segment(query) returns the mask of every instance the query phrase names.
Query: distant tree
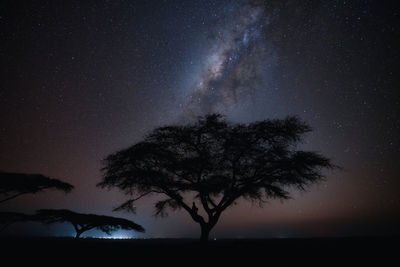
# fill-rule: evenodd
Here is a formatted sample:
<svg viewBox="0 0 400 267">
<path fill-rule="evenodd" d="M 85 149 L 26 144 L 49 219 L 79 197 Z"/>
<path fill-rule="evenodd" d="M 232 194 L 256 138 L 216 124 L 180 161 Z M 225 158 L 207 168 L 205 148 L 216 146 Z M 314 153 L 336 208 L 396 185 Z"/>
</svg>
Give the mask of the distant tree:
<svg viewBox="0 0 400 267">
<path fill-rule="evenodd" d="M 0 225 L 2 225 L 2 228 L 0 228 L 0 232 L 6 228 L 8 226 L 14 223 L 21 222 L 30 221 L 32 218 L 32 216 L 21 213 L 13 212 L 0 212 Z"/>
<path fill-rule="evenodd" d="M 71 191 L 74 188 L 71 184 L 55 179 L 47 177 L 41 174 L 26 174 L 22 173 L 0 172 L 0 194 L 4 199 L 0 199 L 0 203 L 10 200 L 22 195 L 32 193 L 36 193 L 42 191 L 46 189 L 55 189 L 63 191 L 67 193 Z"/>
<path fill-rule="evenodd" d="M 302 136 L 311 130 L 309 126 L 296 117 L 291 117 L 281 120 L 267 120 L 246 124 L 230 124 L 221 115 L 211 114 L 201 118 L 193 124 L 160 127 L 155 129 L 142 141 L 128 148 L 109 155 L 104 161 L 102 181 L 97 185 L 104 188 L 116 187 L 133 197 L 114 210 L 134 211 L 134 201 L 150 194 L 160 194 L 167 197 L 155 203 L 155 215 L 164 215 L 167 208 L 175 210 L 183 208 L 201 228 L 201 241 L 207 241 L 211 230 L 219 220 L 221 213 L 241 198 L 249 201 L 262 203 L 271 198 L 284 199 L 291 198 L 288 189 L 292 187 L 303 190 L 309 185 L 324 178 L 321 171 L 326 168 L 334 168 L 329 159 L 317 153 L 297 150 L 296 145 L 302 140 Z"/>
<path fill-rule="evenodd" d="M 93 229 L 97 229 L 108 234 L 119 229 L 128 230 L 132 230 L 140 232 L 144 232 L 145 231 L 143 227 L 131 221 L 126 219 L 113 217 L 109 216 L 90 214 L 83 214 L 64 209 L 42 209 L 38 210 L 35 216 L 35 220 L 46 224 L 67 222 L 71 223 L 74 227 L 76 234 L 75 238 L 79 238 L 82 233 L 89 230 Z"/>
</svg>

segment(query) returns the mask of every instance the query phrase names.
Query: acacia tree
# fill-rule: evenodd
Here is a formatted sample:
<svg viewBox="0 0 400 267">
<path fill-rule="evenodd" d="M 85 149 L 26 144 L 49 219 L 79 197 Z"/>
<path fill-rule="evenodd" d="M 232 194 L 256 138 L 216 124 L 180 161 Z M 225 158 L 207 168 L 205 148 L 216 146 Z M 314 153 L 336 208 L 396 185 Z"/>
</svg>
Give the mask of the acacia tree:
<svg viewBox="0 0 400 267">
<path fill-rule="evenodd" d="M 329 159 L 315 152 L 297 150 L 296 145 L 301 142 L 303 135 L 311 130 L 309 126 L 296 117 L 288 117 L 282 120 L 267 120 L 246 124 L 233 124 L 226 121 L 221 115 L 213 114 L 199 118 L 195 123 L 161 127 L 155 129 L 140 142 L 128 148 L 105 157 L 102 180 L 97 186 L 109 188 L 117 187 L 131 198 L 114 210 L 134 211 L 134 201 L 150 194 L 160 194 L 166 197 L 155 203 L 156 215 L 165 215 L 166 208 L 177 209 L 184 209 L 201 228 L 200 241 L 207 241 L 211 230 L 215 226 L 223 212 L 241 198 L 262 203 L 270 198 L 289 199 L 290 195 L 288 190 L 293 187 L 304 191 L 309 185 L 324 178 L 322 172 L 323 168 L 334 168 Z"/>
<path fill-rule="evenodd" d="M 79 238 L 83 232 L 93 229 L 97 229 L 102 231 L 109 235 L 112 232 L 120 229 L 127 230 L 132 230 L 140 232 L 144 232 L 145 231 L 143 227 L 129 220 L 122 218 L 118 218 L 109 216 L 90 214 L 83 214 L 64 209 L 42 209 L 37 211 L 35 216 L 33 220 L 48 224 L 60 222 L 67 222 L 71 223 L 74 227 L 76 234 L 75 238 Z"/>
<path fill-rule="evenodd" d="M 32 218 L 32 216 L 21 213 L 15 212 L 0 212 L 0 225 L 2 225 L 2 228 L 0 228 L 0 232 L 4 230 L 5 228 L 14 223 L 21 222 L 30 221 Z"/>
<path fill-rule="evenodd" d="M 63 191 L 67 193 L 73 189 L 73 185 L 59 180 L 58 179 L 50 178 L 41 174 L 26 174 L 22 173 L 0 172 L 0 194 L 4 199 L 0 199 L 0 203 L 10 200 L 22 195 L 32 193 L 36 193 L 42 191 L 46 189 L 55 189 Z"/>
</svg>

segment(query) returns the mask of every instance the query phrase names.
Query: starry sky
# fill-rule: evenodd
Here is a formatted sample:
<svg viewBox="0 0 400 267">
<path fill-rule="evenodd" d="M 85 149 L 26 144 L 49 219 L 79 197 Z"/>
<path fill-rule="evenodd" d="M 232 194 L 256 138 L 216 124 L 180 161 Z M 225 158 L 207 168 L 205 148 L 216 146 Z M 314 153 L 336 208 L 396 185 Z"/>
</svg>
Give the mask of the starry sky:
<svg viewBox="0 0 400 267">
<path fill-rule="evenodd" d="M 313 132 L 307 135 L 302 148 L 320 152 L 342 167 L 342 171 L 328 172 L 326 181 L 311 187 L 308 192 L 293 192 L 293 199 L 285 202 L 273 201 L 261 208 L 244 202 L 226 210 L 210 237 L 273 237 L 375 235 L 399 233 L 400 211 L 400 129 L 399 50 L 396 44 L 400 38 L 399 10 L 389 4 L 376 1 L 256 0 L 219 1 L 215 0 L 113 1 L 10 1 L 0 3 L 0 170 L 29 173 L 41 173 L 73 184 L 76 188 L 69 194 L 51 191 L 22 197 L 1 205 L 0 210 L 31 213 L 40 208 L 66 208 L 79 212 L 104 214 L 128 218 L 144 226 L 147 232 L 136 237 L 198 237 L 199 228 L 185 212 L 171 212 L 167 218 L 154 218 L 152 207 L 154 198 L 140 199 L 136 215 L 111 211 L 126 198 L 117 190 L 106 191 L 95 186 L 100 180 L 101 160 L 109 154 L 138 142 L 155 127 L 172 123 L 183 123 L 210 112 L 222 113 L 232 122 L 248 122 L 296 114 L 312 126 Z M 37 224 L 18 224 L 7 229 L 8 233 L 48 235 L 72 235 L 73 229 L 68 225 L 55 225 L 47 227 Z M 100 236 L 104 235 L 91 230 L 87 236 Z M 117 231 L 116 236 L 128 235 Z"/>
</svg>

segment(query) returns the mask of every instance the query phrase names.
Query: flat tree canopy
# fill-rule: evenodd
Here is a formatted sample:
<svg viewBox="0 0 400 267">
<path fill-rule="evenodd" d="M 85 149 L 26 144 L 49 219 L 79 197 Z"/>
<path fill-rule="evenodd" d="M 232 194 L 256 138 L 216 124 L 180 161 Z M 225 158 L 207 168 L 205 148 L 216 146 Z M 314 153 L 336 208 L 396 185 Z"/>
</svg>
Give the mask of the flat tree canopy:
<svg viewBox="0 0 400 267">
<path fill-rule="evenodd" d="M 23 221 L 30 220 L 31 217 L 32 216 L 21 213 L 15 212 L 0 212 L 0 224 L 5 224 L 17 222 Z"/>
<path fill-rule="evenodd" d="M 129 220 L 122 218 L 118 218 L 109 216 L 90 214 L 84 214 L 78 213 L 65 209 L 42 209 L 38 210 L 35 216 L 35 220 L 46 224 L 67 222 L 71 223 L 74 227 L 76 231 L 76 238 L 79 238 L 82 233 L 89 230 L 94 229 L 98 229 L 107 234 L 111 234 L 111 232 L 121 229 L 126 230 L 132 230 L 140 232 L 144 232 L 145 231 L 143 227 Z"/>
<path fill-rule="evenodd" d="M 261 203 L 271 198 L 284 199 L 290 198 L 289 188 L 305 190 L 307 186 L 323 179 L 322 169 L 334 167 L 327 158 L 315 152 L 298 150 L 296 146 L 302 141 L 303 135 L 312 129 L 297 117 L 288 117 L 284 119 L 267 120 L 246 124 L 235 124 L 227 122 L 221 115 L 212 114 L 199 118 L 196 122 L 185 125 L 175 125 L 156 128 L 139 143 L 110 155 L 104 160 L 103 177 L 98 186 L 110 188 L 115 186 L 132 197 L 116 209 L 134 210 L 134 201 L 150 194 L 160 194 L 166 198 L 155 203 L 156 214 L 164 215 L 167 208 L 176 209 L 183 208 L 201 227 L 201 241 L 207 241 L 210 230 L 214 227 L 223 211 L 240 199 Z"/>
<path fill-rule="evenodd" d="M 0 230 L 0 231 L 4 229 L 11 224 L 19 222 L 21 222 L 29 221 L 33 218 L 29 215 L 23 214 L 24 213 L 12 212 L 0 212 L 0 225 L 2 225 L 2 227 Z"/>
<path fill-rule="evenodd" d="M 35 193 L 42 191 L 46 189 L 55 189 L 63 191 L 67 193 L 73 189 L 73 185 L 59 180 L 47 177 L 41 174 L 28 174 L 20 173 L 4 172 L 0 172 L 0 193 L 3 197 L 3 199 L 0 199 L 0 203 L 13 199 L 19 196 L 24 194 Z"/>
</svg>

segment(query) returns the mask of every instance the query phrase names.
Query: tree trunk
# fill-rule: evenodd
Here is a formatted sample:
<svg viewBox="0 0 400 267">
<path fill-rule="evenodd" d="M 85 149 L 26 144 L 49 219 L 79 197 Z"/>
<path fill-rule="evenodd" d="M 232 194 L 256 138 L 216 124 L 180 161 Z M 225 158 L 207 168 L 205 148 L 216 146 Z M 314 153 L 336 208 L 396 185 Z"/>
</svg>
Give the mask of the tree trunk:
<svg viewBox="0 0 400 267">
<path fill-rule="evenodd" d="M 82 231 L 76 231 L 76 234 L 75 239 L 79 239 L 81 234 L 84 232 Z"/>
<path fill-rule="evenodd" d="M 210 230 L 211 232 L 211 227 L 209 225 L 205 224 L 203 225 L 201 225 L 201 231 L 200 242 L 204 244 L 208 242 L 209 238 Z"/>
</svg>

